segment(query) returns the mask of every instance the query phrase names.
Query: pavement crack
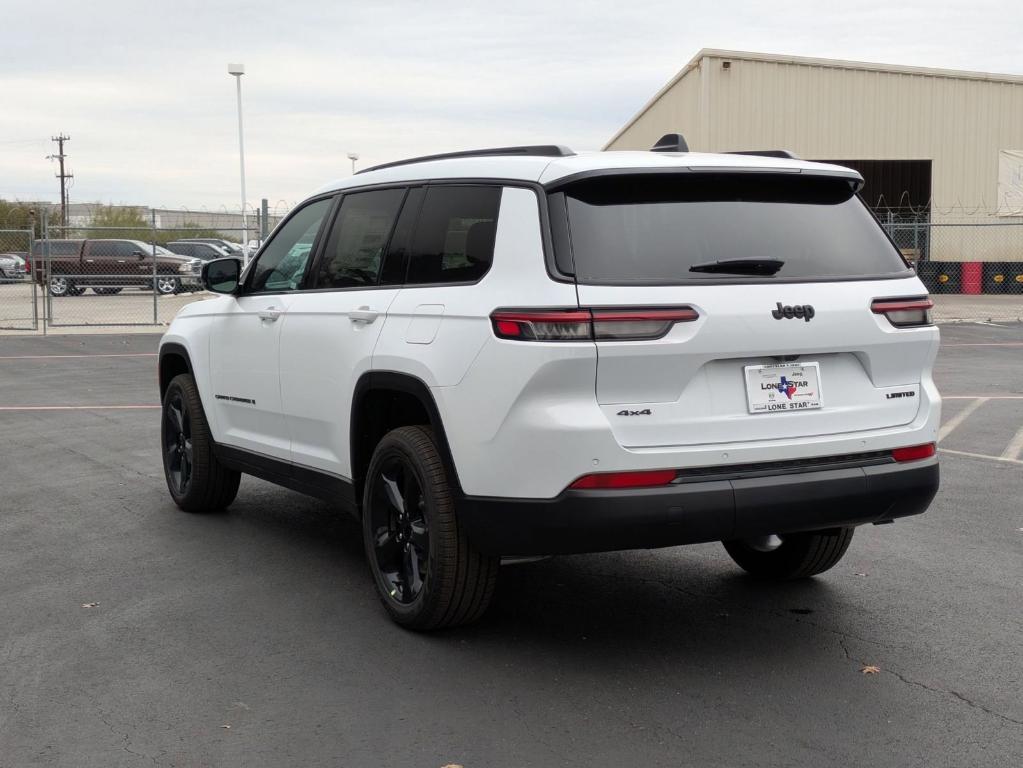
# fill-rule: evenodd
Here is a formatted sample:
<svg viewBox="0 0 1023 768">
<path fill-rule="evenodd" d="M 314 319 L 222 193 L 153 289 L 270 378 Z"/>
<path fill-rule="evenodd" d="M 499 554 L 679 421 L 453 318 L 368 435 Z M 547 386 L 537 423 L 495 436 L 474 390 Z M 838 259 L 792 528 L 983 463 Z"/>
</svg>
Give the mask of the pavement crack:
<svg viewBox="0 0 1023 768">
<path fill-rule="evenodd" d="M 845 640 L 850 639 L 884 648 L 894 648 L 900 646 L 883 643 L 879 641 L 854 635 L 834 628 L 825 626 L 813 620 L 776 609 L 743 603 L 744 609 L 751 610 L 811 626 L 821 631 L 835 635 L 846 658 L 862 666 L 866 666 L 866 662 L 855 657 L 848 648 Z M 1008 723 L 1023 727 L 1023 721 L 1003 714 L 983 705 L 952 689 L 934 687 L 907 677 L 899 672 L 885 668 L 881 671 L 891 675 L 905 684 L 923 689 L 933 693 L 949 696 L 956 699 L 970 707 Z M 713 595 L 685 589 L 666 580 L 615 574 L 615 578 L 631 580 L 646 584 L 655 584 L 669 590 L 692 597 L 713 601 L 719 604 L 725 604 L 724 600 Z M 611 576 L 592 571 L 588 572 L 593 575 Z"/>
<path fill-rule="evenodd" d="M 914 680 L 895 670 L 881 667 L 881 672 L 892 676 L 907 685 L 919 688 L 936 694 L 950 696 L 971 707 L 1003 721 L 1014 725 L 1023 726 L 1023 721 L 1005 715 L 981 704 L 952 689 L 931 686 L 919 681 Z M 839 644 L 847 660 L 866 667 L 866 662 L 854 656 L 847 646 L 844 638 L 839 636 Z"/>
</svg>

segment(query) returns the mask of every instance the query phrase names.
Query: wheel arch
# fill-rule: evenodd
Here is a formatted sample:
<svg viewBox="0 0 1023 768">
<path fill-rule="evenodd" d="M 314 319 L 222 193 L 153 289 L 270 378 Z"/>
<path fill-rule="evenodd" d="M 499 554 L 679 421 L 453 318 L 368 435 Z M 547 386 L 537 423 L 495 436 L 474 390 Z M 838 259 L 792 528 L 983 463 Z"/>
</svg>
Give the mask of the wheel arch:
<svg viewBox="0 0 1023 768">
<path fill-rule="evenodd" d="M 462 497 L 461 487 L 441 416 L 429 387 L 420 379 L 410 374 L 386 371 L 371 371 L 363 374 L 357 382 L 353 394 L 349 434 L 352 478 L 357 500 L 361 503 L 365 475 L 375 446 L 386 432 L 399 427 L 423 424 L 431 428 L 451 486 L 453 496 L 457 499 Z"/>
<path fill-rule="evenodd" d="M 158 374 L 160 398 L 162 402 L 170 381 L 176 376 L 185 373 L 194 375 L 190 357 L 187 349 L 179 343 L 169 342 L 160 346 L 158 361 Z"/>
</svg>

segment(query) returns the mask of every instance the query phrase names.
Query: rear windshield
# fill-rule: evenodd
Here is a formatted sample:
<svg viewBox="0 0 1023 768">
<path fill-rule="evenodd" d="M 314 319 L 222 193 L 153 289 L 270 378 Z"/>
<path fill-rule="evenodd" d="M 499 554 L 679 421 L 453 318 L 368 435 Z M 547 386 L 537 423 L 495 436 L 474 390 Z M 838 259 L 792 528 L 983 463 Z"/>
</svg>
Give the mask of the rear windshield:
<svg viewBox="0 0 1023 768">
<path fill-rule="evenodd" d="M 911 274 L 905 262 L 845 179 L 790 174 L 688 174 L 605 176 L 577 182 L 551 198 L 552 218 L 567 216 L 568 238 L 556 238 L 559 265 L 572 265 L 578 282 L 593 284 L 672 284 L 698 282 L 771 282 L 820 279 L 857 279 Z M 692 266 L 733 259 L 777 260 L 785 263 L 772 275 L 689 271 Z M 571 247 L 572 259 L 564 259 L 563 249 Z"/>
</svg>

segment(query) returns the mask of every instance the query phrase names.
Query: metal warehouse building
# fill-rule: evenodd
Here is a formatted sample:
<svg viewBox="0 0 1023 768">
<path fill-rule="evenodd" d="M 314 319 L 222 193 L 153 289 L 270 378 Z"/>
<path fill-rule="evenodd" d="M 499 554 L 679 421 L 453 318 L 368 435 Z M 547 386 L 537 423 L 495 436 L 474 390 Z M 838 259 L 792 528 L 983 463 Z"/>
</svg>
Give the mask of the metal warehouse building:
<svg viewBox="0 0 1023 768">
<path fill-rule="evenodd" d="M 704 49 L 674 77 L 607 143 L 605 149 L 648 149 L 665 133 L 682 132 L 693 151 L 788 149 L 804 159 L 836 162 L 859 170 L 866 181 L 862 194 L 907 254 L 914 258 L 955 261 L 1023 261 L 1023 77 L 1016 76 Z"/>
</svg>

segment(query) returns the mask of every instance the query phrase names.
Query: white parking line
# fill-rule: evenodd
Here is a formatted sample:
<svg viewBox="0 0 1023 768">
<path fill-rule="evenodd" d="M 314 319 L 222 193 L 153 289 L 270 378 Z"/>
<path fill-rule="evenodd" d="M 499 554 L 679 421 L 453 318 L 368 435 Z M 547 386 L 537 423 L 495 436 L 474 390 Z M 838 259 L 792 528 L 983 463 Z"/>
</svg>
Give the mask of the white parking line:
<svg viewBox="0 0 1023 768">
<path fill-rule="evenodd" d="M 956 396 L 946 395 L 942 395 L 942 400 L 974 400 L 978 399 L 993 400 L 1023 400 L 1023 395 L 960 395 Z"/>
<path fill-rule="evenodd" d="M 1014 347 L 1023 346 L 1023 342 L 962 342 L 960 343 L 948 343 L 942 344 L 942 347 Z"/>
<path fill-rule="evenodd" d="M 1018 465 L 1023 465 L 1023 460 L 988 455 L 940 448 L 939 452 L 947 454 L 975 458 L 1007 463 Z"/>
<path fill-rule="evenodd" d="M 1001 459 L 1018 460 L 1023 452 L 1023 427 L 1021 427 L 1014 436 L 1001 455 Z"/>
<path fill-rule="evenodd" d="M 946 438 L 982 405 L 991 398 L 986 397 L 981 397 L 974 400 L 953 417 L 944 425 L 940 429 L 938 436 L 939 443 Z"/>
</svg>

